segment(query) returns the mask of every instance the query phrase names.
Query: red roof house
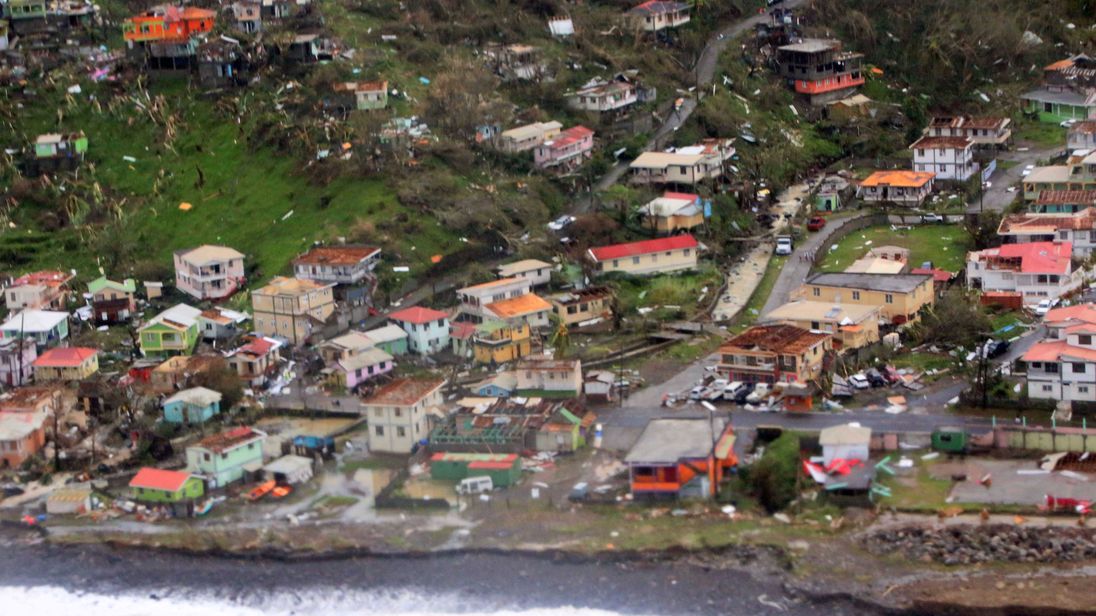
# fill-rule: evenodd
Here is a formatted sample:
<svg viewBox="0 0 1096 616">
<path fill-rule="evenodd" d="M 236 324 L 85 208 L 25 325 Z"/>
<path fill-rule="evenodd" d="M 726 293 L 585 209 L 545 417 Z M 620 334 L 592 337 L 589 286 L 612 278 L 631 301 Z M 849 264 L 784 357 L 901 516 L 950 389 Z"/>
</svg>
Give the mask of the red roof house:
<svg viewBox="0 0 1096 616">
<path fill-rule="evenodd" d="M 98 349 L 81 347 L 60 347 L 51 349 L 36 358 L 32 364 L 36 381 L 63 380 L 79 380 L 87 378 L 99 370 Z"/>
<path fill-rule="evenodd" d="M 695 268 L 700 244 L 690 233 L 664 238 L 590 248 L 587 252 L 588 259 L 594 263 L 600 273 L 618 271 L 633 274 L 655 274 Z"/>
<path fill-rule="evenodd" d="M 423 307 L 416 306 L 397 311 L 388 315 L 388 318 L 395 321 L 418 324 L 425 324 L 442 319 L 448 319 L 448 314 L 441 311 Z"/>
<path fill-rule="evenodd" d="M 191 478 L 190 473 L 146 467 L 139 470 L 129 484 L 129 488 L 139 488 L 175 492 L 183 488 L 187 480 Z"/>
</svg>

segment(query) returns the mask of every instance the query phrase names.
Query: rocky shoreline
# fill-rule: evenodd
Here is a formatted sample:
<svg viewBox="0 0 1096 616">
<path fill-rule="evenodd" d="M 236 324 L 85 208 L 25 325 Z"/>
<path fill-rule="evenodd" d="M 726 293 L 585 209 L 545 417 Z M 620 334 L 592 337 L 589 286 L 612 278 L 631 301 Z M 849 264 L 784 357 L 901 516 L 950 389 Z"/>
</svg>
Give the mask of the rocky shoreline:
<svg viewBox="0 0 1096 616">
<path fill-rule="evenodd" d="M 904 527 L 879 531 L 866 535 L 864 542 L 869 551 L 878 555 L 900 552 L 910 559 L 926 562 L 935 562 L 950 566 L 995 562 L 1026 563 L 1073 563 L 1096 560 L 1096 529 L 1063 527 L 1036 528 L 1001 524 L 978 526 L 956 526 L 940 528 Z"/>
</svg>

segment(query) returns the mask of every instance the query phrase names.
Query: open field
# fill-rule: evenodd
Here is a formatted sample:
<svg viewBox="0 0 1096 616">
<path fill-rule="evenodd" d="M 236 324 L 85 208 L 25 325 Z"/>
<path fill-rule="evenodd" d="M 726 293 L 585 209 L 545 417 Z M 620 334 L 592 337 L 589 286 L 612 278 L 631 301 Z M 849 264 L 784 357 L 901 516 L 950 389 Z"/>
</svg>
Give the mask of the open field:
<svg viewBox="0 0 1096 616">
<path fill-rule="evenodd" d="M 919 267 L 924 261 L 931 261 L 936 267 L 949 271 L 958 271 L 963 267 L 969 239 L 961 227 L 954 225 L 925 225 L 895 230 L 890 225 L 866 228 L 848 235 L 835 245 L 818 267 L 822 271 L 842 271 L 874 247 L 889 245 L 904 247 L 910 249 L 910 268 Z"/>
</svg>

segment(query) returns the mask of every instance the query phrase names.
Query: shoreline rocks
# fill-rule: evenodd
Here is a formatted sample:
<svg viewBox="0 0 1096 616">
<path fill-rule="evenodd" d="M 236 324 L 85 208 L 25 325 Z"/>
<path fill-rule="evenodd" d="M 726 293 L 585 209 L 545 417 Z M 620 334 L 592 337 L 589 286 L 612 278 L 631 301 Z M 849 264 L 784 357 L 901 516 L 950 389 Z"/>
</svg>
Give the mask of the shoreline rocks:
<svg viewBox="0 0 1096 616">
<path fill-rule="evenodd" d="M 948 565 L 963 565 L 991 562 L 1039 563 L 1068 563 L 1096 560 L 1096 529 L 1064 527 L 1028 527 L 997 524 L 981 526 L 965 525 L 941 527 L 922 527 L 912 526 L 886 529 L 869 534 L 862 539 L 865 546 L 872 554 L 881 555 L 898 552 L 911 559 Z"/>
</svg>

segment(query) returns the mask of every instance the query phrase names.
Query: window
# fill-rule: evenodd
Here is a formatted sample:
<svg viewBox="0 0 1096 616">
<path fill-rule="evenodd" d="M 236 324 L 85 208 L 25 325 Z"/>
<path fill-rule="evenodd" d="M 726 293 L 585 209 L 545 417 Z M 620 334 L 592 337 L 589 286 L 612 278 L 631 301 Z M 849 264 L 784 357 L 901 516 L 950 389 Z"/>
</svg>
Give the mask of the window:
<svg viewBox="0 0 1096 616">
<path fill-rule="evenodd" d="M 1085 364 L 1082 362 L 1071 362 L 1071 371 L 1076 374 L 1079 373 L 1083 374 L 1085 371 Z"/>
<path fill-rule="evenodd" d="M 820 328 L 820 323 L 817 321 L 812 321 L 811 324 L 811 329 L 815 330 L 819 330 Z"/>
<path fill-rule="evenodd" d="M 885 303 L 890 304 L 894 303 L 893 302 L 893 295 L 891 294 L 885 294 Z"/>
<path fill-rule="evenodd" d="M 852 291 L 852 299 L 857 301 L 860 300 L 860 292 L 858 291 Z"/>
<path fill-rule="evenodd" d="M 1048 392 L 1052 391 L 1052 386 L 1050 385 L 1044 385 L 1046 384 L 1042 385 L 1041 390 L 1044 392 Z"/>
<path fill-rule="evenodd" d="M 815 297 L 819 297 L 820 295 L 820 288 L 818 287 L 814 287 L 813 290 L 813 294 Z"/>
<path fill-rule="evenodd" d="M 1089 387 L 1087 386 L 1079 386 L 1077 387 L 1078 393 L 1086 393 L 1086 395 L 1089 391 Z"/>
<path fill-rule="evenodd" d="M 396 433 L 397 437 L 405 437 L 406 435 L 405 428 L 401 426 L 396 428 Z"/>
<path fill-rule="evenodd" d="M 384 436 L 384 427 L 382 426 L 375 426 L 375 432 L 376 436 Z"/>
<path fill-rule="evenodd" d="M 377 416 L 378 418 L 383 416 L 383 409 L 379 407 L 374 410 L 374 414 L 376 418 Z"/>
<path fill-rule="evenodd" d="M 640 257 L 633 257 L 632 259 L 632 263 L 638 265 L 640 262 Z"/>
<path fill-rule="evenodd" d="M 1059 365 L 1056 363 L 1048 362 L 1044 364 L 1044 372 L 1049 373 L 1057 374 L 1059 371 Z"/>
<path fill-rule="evenodd" d="M 1083 345 L 1092 345 L 1092 335 L 1078 335 L 1078 344 Z"/>
<path fill-rule="evenodd" d="M 686 248 L 685 250 L 684 248 L 683 254 L 685 257 L 689 257 L 691 254 L 691 249 Z"/>
<path fill-rule="evenodd" d="M 394 416 L 398 418 L 403 416 L 402 415 L 402 409 L 396 407 L 392 410 L 394 410 Z"/>
</svg>

